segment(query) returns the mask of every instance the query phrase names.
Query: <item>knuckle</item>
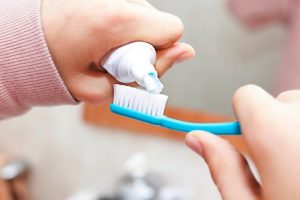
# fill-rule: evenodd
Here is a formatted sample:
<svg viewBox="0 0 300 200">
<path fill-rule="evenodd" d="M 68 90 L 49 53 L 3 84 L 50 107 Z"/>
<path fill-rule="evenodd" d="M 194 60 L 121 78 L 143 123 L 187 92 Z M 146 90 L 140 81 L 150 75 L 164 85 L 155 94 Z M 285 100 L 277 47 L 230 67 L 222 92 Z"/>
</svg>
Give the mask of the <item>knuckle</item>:
<svg viewBox="0 0 300 200">
<path fill-rule="evenodd" d="M 106 12 L 106 21 L 107 21 L 109 26 L 112 27 L 112 25 L 114 25 L 126 23 L 134 19 L 134 13 L 130 12 L 121 5 L 116 5 L 109 9 L 110 10 L 107 14 Z"/>
<path fill-rule="evenodd" d="M 180 39 L 178 38 L 182 37 L 184 30 L 184 26 L 182 21 L 179 17 L 175 16 L 174 17 L 174 27 L 176 27 L 175 31 L 174 29 L 174 34 L 177 39 Z"/>
<path fill-rule="evenodd" d="M 87 12 L 84 14 L 84 18 L 87 20 L 92 31 L 96 31 L 97 32 L 105 30 L 106 32 L 109 31 L 114 31 L 114 27 L 118 27 L 118 25 L 121 25 L 133 19 L 134 15 L 134 14 L 125 9 L 124 8 L 123 4 L 116 2 L 117 3 L 112 3 L 107 0 L 103 0 L 105 1 L 95 1 L 92 3 L 90 5 Z"/>
<path fill-rule="evenodd" d="M 172 16 L 173 24 L 172 29 L 170 31 L 170 35 L 171 35 L 170 39 L 170 43 L 174 43 L 178 41 L 182 36 L 184 31 L 184 27 L 183 23 L 180 18 L 176 16 Z"/>
<path fill-rule="evenodd" d="M 158 38 L 158 43 L 162 45 L 159 45 L 163 47 L 167 47 L 171 46 L 179 40 L 182 36 L 184 31 L 184 27 L 183 23 L 180 18 L 174 15 L 167 13 L 162 12 L 162 18 L 166 21 L 167 27 L 164 31 L 160 38 Z"/>
</svg>

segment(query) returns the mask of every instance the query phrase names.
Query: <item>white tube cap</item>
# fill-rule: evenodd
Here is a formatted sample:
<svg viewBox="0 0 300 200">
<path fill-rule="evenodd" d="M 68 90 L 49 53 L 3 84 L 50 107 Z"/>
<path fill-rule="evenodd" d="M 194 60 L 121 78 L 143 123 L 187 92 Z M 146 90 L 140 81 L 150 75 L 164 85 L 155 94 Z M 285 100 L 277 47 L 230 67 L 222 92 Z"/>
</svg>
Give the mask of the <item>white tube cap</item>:
<svg viewBox="0 0 300 200">
<path fill-rule="evenodd" d="M 136 82 L 140 85 L 144 87 L 148 91 L 152 93 L 159 93 L 163 90 L 163 85 L 158 78 L 158 76 L 154 65 L 156 61 L 156 52 L 153 46 L 147 43 L 143 42 L 135 42 L 120 47 L 112 51 L 104 57 L 101 63 L 104 68 L 113 76 L 119 81 L 123 83 L 129 83 Z"/>
</svg>

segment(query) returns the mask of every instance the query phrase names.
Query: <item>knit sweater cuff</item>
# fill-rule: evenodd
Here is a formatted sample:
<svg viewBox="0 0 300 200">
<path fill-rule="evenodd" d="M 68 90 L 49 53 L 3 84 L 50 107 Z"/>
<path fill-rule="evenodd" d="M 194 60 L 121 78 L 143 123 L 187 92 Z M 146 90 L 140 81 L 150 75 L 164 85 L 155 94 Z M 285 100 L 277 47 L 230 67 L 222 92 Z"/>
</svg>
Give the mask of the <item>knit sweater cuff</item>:
<svg viewBox="0 0 300 200">
<path fill-rule="evenodd" d="M 75 104 L 76 102 L 68 91 L 59 74 L 54 64 L 47 46 L 41 24 L 41 4 L 40 0 L 1 0 L 0 3 L 0 119 L 6 118 L 18 115 L 25 112 L 33 106 L 42 106 L 66 104 Z"/>
</svg>

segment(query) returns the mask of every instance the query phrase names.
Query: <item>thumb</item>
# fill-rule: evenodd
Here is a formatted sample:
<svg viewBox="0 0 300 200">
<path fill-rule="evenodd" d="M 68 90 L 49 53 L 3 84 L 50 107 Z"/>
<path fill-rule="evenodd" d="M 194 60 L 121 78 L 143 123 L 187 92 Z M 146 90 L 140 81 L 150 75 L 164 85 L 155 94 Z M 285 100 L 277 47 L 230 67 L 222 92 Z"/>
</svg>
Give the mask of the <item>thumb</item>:
<svg viewBox="0 0 300 200">
<path fill-rule="evenodd" d="M 260 186 L 253 176 L 246 160 L 233 146 L 223 139 L 219 137 L 206 132 L 201 132 L 200 131 L 189 133 L 186 137 L 186 144 L 198 154 L 202 156 L 208 165 L 210 171 L 213 179 L 219 190 L 223 198 L 233 200 L 247 199 L 251 200 L 258 199 L 259 192 L 260 190 Z"/>
</svg>

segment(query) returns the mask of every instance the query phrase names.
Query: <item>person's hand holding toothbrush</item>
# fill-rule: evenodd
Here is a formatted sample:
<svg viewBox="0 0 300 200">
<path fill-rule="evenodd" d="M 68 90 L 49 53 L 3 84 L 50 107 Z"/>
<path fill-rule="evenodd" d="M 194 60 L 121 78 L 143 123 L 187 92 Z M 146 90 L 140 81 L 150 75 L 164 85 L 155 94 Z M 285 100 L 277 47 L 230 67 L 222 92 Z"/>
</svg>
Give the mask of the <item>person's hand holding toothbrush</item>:
<svg viewBox="0 0 300 200">
<path fill-rule="evenodd" d="M 187 145 L 204 158 L 210 170 L 212 177 L 220 192 L 223 198 L 228 200 L 251 199 L 291 200 L 300 199 L 300 172 L 299 168 L 300 158 L 299 148 L 300 144 L 299 123 L 300 125 L 300 91 L 298 90 L 285 92 L 274 98 L 262 89 L 256 86 L 251 85 L 240 88 L 233 97 L 233 107 L 238 120 L 241 124 L 242 130 L 242 137 L 249 151 L 249 156 L 253 161 L 257 168 L 261 180 L 258 182 L 254 177 L 244 156 L 235 149 L 230 143 L 219 137 L 210 133 L 196 131 L 187 135 L 186 141 Z"/>
</svg>

